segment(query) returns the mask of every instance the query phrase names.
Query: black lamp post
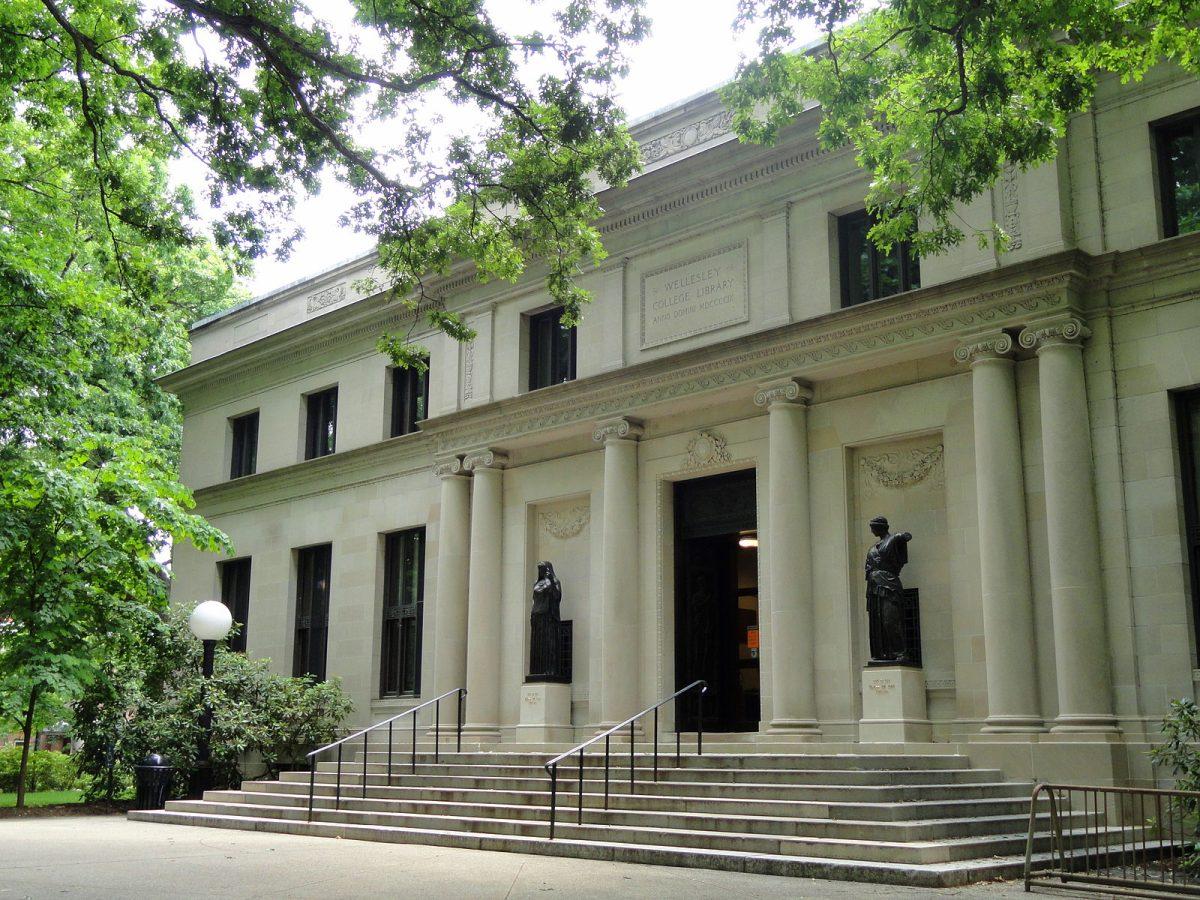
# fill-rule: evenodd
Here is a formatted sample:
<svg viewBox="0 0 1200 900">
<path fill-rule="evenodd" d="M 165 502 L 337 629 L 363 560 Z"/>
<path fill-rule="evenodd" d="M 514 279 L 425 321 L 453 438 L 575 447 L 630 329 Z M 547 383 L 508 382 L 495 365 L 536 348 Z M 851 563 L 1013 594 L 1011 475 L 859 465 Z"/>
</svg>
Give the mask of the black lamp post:
<svg viewBox="0 0 1200 900">
<path fill-rule="evenodd" d="M 203 642 L 203 659 L 201 696 L 203 707 L 200 720 L 201 736 L 197 751 L 196 767 L 189 788 L 189 798 L 202 799 L 204 792 L 211 787 L 212 775 L 210 747 L 212 726 L 212 710 L 208 694 L 208 682 L 213 673 L 216 642 L 226 637 L 232 625 L 232 616 L 227 606 L 219 601 L 212 600 L 199 603 L 189 618 L 188 625 L 193 635 Z"/>
</svg>

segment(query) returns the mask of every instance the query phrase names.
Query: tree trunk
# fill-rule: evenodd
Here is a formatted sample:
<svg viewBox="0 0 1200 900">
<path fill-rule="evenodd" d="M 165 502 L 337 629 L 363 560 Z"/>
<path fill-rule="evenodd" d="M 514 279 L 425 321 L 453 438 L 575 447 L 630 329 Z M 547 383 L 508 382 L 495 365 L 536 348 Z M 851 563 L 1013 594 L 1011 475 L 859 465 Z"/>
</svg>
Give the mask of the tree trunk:
<svg viewBox="0 0 1200 900">
<path fill-rule="evenodd" d="M 30 693 L 29 701 L 23 724 L 23 744 L 17 784 L 16 809 L 23 809 L 25 805 L 26 783 L 31 742 L 33 738 L 33 724 L 38 692 L 37 687 L 32 687 Z"/>
</svg>

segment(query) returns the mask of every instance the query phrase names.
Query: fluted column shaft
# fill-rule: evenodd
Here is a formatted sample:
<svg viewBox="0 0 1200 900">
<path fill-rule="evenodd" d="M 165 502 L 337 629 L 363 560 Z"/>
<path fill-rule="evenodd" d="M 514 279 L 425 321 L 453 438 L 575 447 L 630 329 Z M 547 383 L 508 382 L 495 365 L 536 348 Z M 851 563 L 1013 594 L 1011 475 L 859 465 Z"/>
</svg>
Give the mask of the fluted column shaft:
<svg viewBox="0 0 1200 900">
<path fill-rule="evenodd" d="M 468 532 L 470 525 L 470 479 L 464 475 L 461 460 L 454 458 L 435 465 L 434 472 L 441 480 L 441 498 L 436 571 L 437 581 L 434 652 L 434 697 L 466 685 L 468 609 Z M 457 719 L 457 704 L 451 704 L 448 713 L 442 713 L 451 724 Z"/>
<path fill-rule="evenodd" d="M 769 568 L 770 602 L 769 668 L 772 680 L 770 728 L 820 736 L 816 713 L 814 638 L 807 419 L 807 405 L 813 394 L 809 387 L 793 379 L 762 386 L 755 394 L 755 403 L 768 409 L 768 504 L 767 531 L 759 530 L 760 542 L 765 538 Z"/>
<path fill-rule="evenodd" d="M 639 683 L 639 641 L 640 623 L 638 571 L 638 439 L 642 429 L 628 418 L 601 422 L 594 431 L 594 439 L 604 443 L 604 492 L 602 516 L 602 642 L 602 684 L 600 722 L 607 724 L 619 722 L 636 712 Z"/>
<path fill-rule="evenodd" d="M 502 467 L 506 460 L 502 454 L 490 450 L 466 455 L 463 465 L 474 474 L 471 494 L 470 557 L 468 580 L 468 606 L 466 684 L 468 692 L 465 729 L 482 736 L 497 736 L 499 724 L 501 573 L 502 501 Z"/>
<path fill-rule="evenodd" d="M 975 339 L 956 349 L 956 359 L 971 364 L 980 559 L 988 713 L 983 732 L 1027 732 L 1044 730 L 1038 694 L 1036 652 L 1019 422 L 1012 338 L 999 330 Z"/>
<path fill-rule="evenodd" d="M 1091 438 L 1081 344 L 1089 333 L 1079 320 L 1067 318 L 1028 327 L 1019 338 L 1023 347 L 1036 349 L 1039 362 L 1039 385 L 1049 562 L 1059 709 L 1053 732 L 1111 731 L 1115 730 L 1104 597 L 1100 573 L 1100 549 L 1097 512 L 1094 494 Z"/>
</svg>

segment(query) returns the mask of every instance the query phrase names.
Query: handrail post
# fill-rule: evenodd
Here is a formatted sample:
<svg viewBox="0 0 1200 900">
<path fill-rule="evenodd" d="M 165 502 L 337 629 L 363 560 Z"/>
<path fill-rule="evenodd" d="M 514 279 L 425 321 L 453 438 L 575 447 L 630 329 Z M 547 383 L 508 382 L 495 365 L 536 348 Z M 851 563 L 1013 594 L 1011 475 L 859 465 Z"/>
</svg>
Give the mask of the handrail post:
<svg viewBox="0 0 1200 900">
<path fill-rule="evenodd" d="M 584 754 L 582 748 L 579 753 L 578 772 L 578 815 L 577 824 L 583 825 L 583 793 L 584 771 Z"/>
<path fill-rule="evenodd" d="M 609 781 L 610 759 L 610 735 L 605 735 L 605 754 L 604 777 L 604 809 L 609 810 Z"/>
<path fill-rule="evenodd" d="M 656 782 L 658 781 L 658 714 L 658 707 L 655 706 L 653 724 L 653 781 Z"/>
<path fill-rule="evenodd" d="M 556 802 L 557 782 L 557 764 L 554 764 L 550 769 L 551 786 L 550 807 L 550 821 L 549 840 L 553 840 L 555 835 Z"/>
<path fill-rule="evenodd" d="M 630 790 L 631 796 L 635 791 L 635 760 L 634 756 L 635 750 L 635 731 L 636 719 L 630 722 Z"/>
<path fill-rule="evenodd" d="M 681 767 L 681 725 L 679 713 L 679 702 L 680 698 L 677 696 L 674 701 L 675 705 L 675 709 L 676 745 L 676 768 Z"/>
<path fill-rule="evenodd" d="M 312 822 L 313 814 L 315 787 L 315 775 L 316 757 L 315 755 L 310 758 L 310 779 L 309 792 L 308 815 L 308 822 Z"/>
<path fill-rule="evenodd" d="M 417 749 L 416 745 L 417 739 L 417 716 L 414 711 L 412 715 L 412 734 L 411 757 L 411 773 L 416 774 L 416 755 Z"/>
<path fill-rule="evenodd" d="M 361 797 L 365 800 L 367 793 L 367 777 L 368 755 L 368 745 L 369 729 L 363 733 L 363 750 L 362 773 L 362 786 Z"/>
<path fill-rule="evenodd" d="M 463 722 L 463 704 L 466 690 L 459 688 L 457 698 L 458 707 L 457 724 L 456 753 L 461 753 L 462 724 Z"/>
<path fill-rule="evenodd" d="M 393 743 L 393 729 L 394 719 L 388 721 L 388 752 L 387 775 L 387 783 L 390 788 L 392 782 Z"/>
<path fill-rule="evenodd" d="M 699 705 L 698 709 L 697 734 L 697 756 L 703 755 L 703 731 L 704 703 L 703 699 L 707 689 L 706 684 L 700 688 L 698 700 Z"/>
<path fill-rule="evenodd" d="M 343 744 L 339 744 L 338 749 L 337 770 L 335 790 L 335 809 L 340 809 L 340 784 L 342 768 Z"/>
<path fill-rule="evenodd" d="M 440 696 L 435 702 L 435 744 L 434 748 L 435 764 L 440 762 Z"/>
</svg>

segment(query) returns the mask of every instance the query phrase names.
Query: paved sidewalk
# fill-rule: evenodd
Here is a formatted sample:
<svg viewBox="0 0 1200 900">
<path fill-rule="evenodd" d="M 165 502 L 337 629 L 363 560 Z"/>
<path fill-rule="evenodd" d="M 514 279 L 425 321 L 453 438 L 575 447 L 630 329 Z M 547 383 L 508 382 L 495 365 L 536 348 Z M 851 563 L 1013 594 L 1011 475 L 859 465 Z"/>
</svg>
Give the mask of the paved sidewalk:
<svg viewBox="0 0 1200 900">
<path fill-rule="evenodd" d="M 983 885 L 942 891 L 627 864 L 425 846 L 377 843 L 135 822 L 117 816 L 0 819 L 0 899 L 61 897 L 112 898 L 286 897 L 291 898 L 409 897 L 424 898 L 570 898 L 651 897 L 657 900 L 692 900 L 746 898 L 847 898 L 868 896 L 998 898 L 1025 896 L 1018 885 Z"/>
</svg>

